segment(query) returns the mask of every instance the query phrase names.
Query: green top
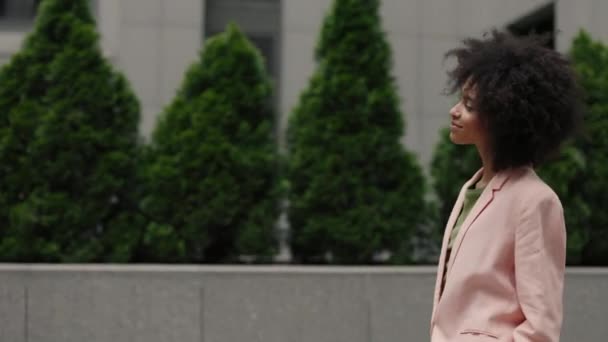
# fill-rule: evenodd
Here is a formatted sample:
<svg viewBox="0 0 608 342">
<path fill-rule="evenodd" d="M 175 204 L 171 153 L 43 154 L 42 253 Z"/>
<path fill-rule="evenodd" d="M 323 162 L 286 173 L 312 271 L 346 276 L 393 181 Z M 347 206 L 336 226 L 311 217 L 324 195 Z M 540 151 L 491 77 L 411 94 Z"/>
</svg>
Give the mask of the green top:
<svg viewBox="0 0 608 342">
<path fill-rule="evenodd" d="M 454 242 L 459 231 L 460 227 L 466 218 L 472 208 L 480 196 L 484 189 L 482 188 L 477 189 L 475 188 L 471 188 L 466 191 L 463 204 L 462 210 L 459 216 L 451 233 L 450 238 L 448 244 L 448 249 L 451 249 Z"/>
<path fill-rule="evenodd" d="M 446 264 L 444 269 L 444 273 L 442 279 L 442 285 L 441 290 L 442 292 L 446 282 L 447 269 L 448 270 L 447 264 L 447 260 L 449 260 L 453 243 L 455 241 L 461 225 L 464 221 L 472 208 L 483 192 L 484 188 L 470 188 L 466 190 L 462 209 L 458 218 L 451 233 L 449 238 L 447 251 L 446 258 Z"/>
</svg>

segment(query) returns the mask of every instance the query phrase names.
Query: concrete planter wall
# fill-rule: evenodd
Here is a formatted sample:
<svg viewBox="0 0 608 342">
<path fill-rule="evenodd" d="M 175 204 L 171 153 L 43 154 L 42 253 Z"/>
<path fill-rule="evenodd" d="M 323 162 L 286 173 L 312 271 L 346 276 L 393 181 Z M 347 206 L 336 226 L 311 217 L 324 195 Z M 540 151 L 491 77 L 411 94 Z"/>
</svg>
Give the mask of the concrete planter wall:
<svg viewBox="0 0 608 342">
<path fill-rule="evenodd" d="M 191 342 L 325 342 L 347 341 L 378 342 L 428 341 L 428 330 L 435 273 L 434 267 L 272 267 L 238 266 L 233 267 L 150 265 L 0 265 L 0 341 L 21 342 L 107 342 L 163 342 L 168 341 Z M 608 335 L 608 270 L 604 269 L 568 269 L 565 299 L 566 313 L 562 342 L 604 341 Z"/>
</svg>

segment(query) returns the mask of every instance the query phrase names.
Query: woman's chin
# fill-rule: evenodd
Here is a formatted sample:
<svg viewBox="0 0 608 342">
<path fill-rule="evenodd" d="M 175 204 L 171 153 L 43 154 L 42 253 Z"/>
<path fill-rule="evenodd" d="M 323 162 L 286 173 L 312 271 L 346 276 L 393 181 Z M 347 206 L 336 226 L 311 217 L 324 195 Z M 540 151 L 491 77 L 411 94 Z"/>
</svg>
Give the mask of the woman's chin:
<svg viewBox="0 0 608 342">
<path fill-rule="evenodd" d="M 451 131 L 449 135 L 451 142 L 455 144 L 461 144 L 459 137 L 452 131 Z"/>
<path fill-rule="evenodd" d="M 466 141 L 460 137 L 459 138 L 458 134 L 452 131 L 449 136 L 450 136 L 450 141 L 451 139 L 452 143 L 459 145 L 466 145 L 471 144 L 470 142 Z"/>
</svg>

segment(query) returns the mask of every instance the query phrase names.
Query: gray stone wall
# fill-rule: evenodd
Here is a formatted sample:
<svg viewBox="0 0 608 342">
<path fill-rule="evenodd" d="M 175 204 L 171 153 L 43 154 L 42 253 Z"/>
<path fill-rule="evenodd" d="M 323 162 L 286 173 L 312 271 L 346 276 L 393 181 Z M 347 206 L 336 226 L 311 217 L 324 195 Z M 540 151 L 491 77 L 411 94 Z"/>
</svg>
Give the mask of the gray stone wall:
<svg viewBox="0 0 608 342">
<path fill-rule="evenodd" d="M 245 266 L 223 267 L 204 266 L 28 265 L 0 265 L 0 341 L 23 342 L 145 342 L 333 342 L 337 341 L 362 342 L 381 342 L 428 341 L 430 315 L 435 273 L 435 267 L 265 267 Z M 565 318 L 562 342 L 602 342 L 608 334 L 606 315 L 608 304 L 608 269 L 568 269 L 565 298 Z"/>
</svg>

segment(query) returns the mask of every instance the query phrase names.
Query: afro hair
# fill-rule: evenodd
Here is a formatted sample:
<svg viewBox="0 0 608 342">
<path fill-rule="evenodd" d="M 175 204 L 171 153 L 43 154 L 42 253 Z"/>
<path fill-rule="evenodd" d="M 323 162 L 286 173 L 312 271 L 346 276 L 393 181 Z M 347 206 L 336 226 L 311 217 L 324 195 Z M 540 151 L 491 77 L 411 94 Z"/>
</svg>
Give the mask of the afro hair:
<svg viewBox="0 0 608 342">
<path fill-rule="evenodd" d="M 536 166 L 555 154 L 563 143 L 576 132 L 582 118 L 581 95 L 574 71 L 568 59 L 563 55 L 544 46 L 547 37 L 536 35 L 516 37 L 506 32 L 495 30 L 483 35 L 481 39 L 470 38 L 464 39 L 463 46 L 446 52 L 445 58 L 455 57 L 457 61 L 456 66 L 448 72 L 448 94 L 453 94 L 470 85 L 475 88 L 476 95 L 473 103 L 475 110 L 489 133 L 493 167 L 496 171 L 528 165 Z"/>
</svg>

